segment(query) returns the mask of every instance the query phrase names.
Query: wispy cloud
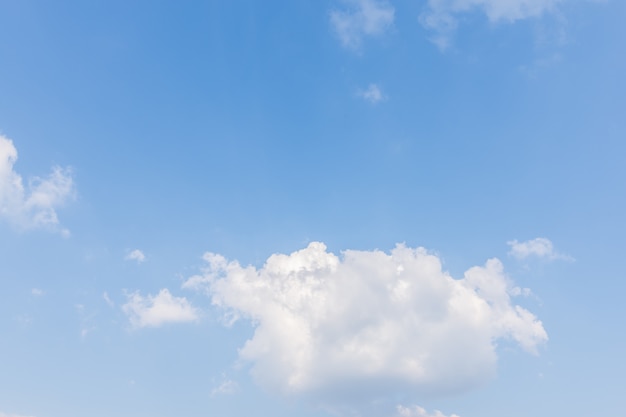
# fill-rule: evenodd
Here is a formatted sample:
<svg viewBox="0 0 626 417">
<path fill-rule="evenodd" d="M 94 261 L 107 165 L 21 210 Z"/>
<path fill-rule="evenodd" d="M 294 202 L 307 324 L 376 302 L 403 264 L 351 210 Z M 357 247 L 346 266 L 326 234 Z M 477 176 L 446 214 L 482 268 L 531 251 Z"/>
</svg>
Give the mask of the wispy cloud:
<svg viewBox="0 0 626 417">
<path fill-rule="evenodd" d="M 368 85 L 367 89 L 358 92 L 359 97 L 373 104 L 376 104 L 387 99 L 383 92 L 380 86 L 376 84 L 372 83 Z"/>
<path fill-rule="evenodd" d="M 441 0 L 428 0 L 428 5 L 425 11 L 420 15 L 420 22 L 426 28 L 432 30 L 434 34 L 430 39 L 442 49 L 446 49 L 450 44 L 458 25 L 458 16 L 469 12 L 478 11 L 482 13 L 492 22 L 513 22 L 524 19 L 539 17 L 548 12 L 554 11 L 559 3 L 566 0 L 457 0 L 453 1 Z"/>
<path fill-rule="evenodd" d="M 157 327 L 167 323 L 173 323 L 192 322 L 198 320 L 198 312 L 185 297 L 173 297 L 168 289 L 162 289 L 156 296 L 148 295 L 144 297 L 138 292 L 127 294 L 128 302 L 122 306 L 123 312 L 128 316 L 131 326 L 135 328 L 150 327 Z"/>
<path fill-rule="evenodd" d="M 515 240 L 513 240 L 506 243 L 512 248 L 509 252 L 510 255 L 518 259 L 525 259 L 531 257 L 542 258 L 552 260 L 560 259 L 563 260 L 574 260 L 571 256 L 556 252 L 553 244 L 548 238 L 540 238 L 542 237 L 522 242 Z"/>
<path fill-rule="evenodd" d="M 110 307 L 114 307 L 115 305 L 114 301 L 110 298 L 107 292 L 104 292 L 103 295 L 103 299 L 107 304 Z"/>
<path fill-rule="evenodd" d="M 32 288 L 31 290 L 31 294 L 36 297 L 39 297 L 44 295 L 44 291 L 38 288 Z"/>
<path fill-rule="evenodd" d="M 230 379 L 223 378 L 221 382 L 214 388 L 212 389 L 211 393 L 211 397 L 214 397 L 224 395 L 231 395 L 237 392 L 239 388 L 239 386 L 237 382 Z"/>
<path fill-rule="evenodd" d="M 32 177 L 25 188 L 21 175 L 14 171 L 14 165 L 17 161 L 18 153 L 12 141 L 4 136 L 0 135 L 0 217 L 12 224 L 22 229 L 45 228 L 59 231 L 65 236 L 69 236 L 69 231 L 60 229 L 56 209 L 62 206 L 75 195 L 75 188 L 70 168 L 53 167 L 52 171 L 46 178 Z"/>
<path fill-rule="evenodd" d="M 436 410 L 432 413 L 427 412 L 424 408 L 416 405 L 410 406 L 406 406 L 398 405 L 396 408 L 397 413 L 396 417 L 459 417 L 458 415 L 454 414 L 447 416 L 440 411 Z"/>
<path fill-rule="evenodd" d="M 201 275 L 191 278 L 184 286 L 208 293 L 214 304 L 233 317 L 249 318 L 256 328 L 254 334 L 239 351 L 241 359 L 252 363 L 252 373 L 260 384 L 282 393 L 316 396 L 326 404 L 338 401 L 361 403 L 371 395 L 392 397 L 400 392 L 418 394 L 447 393 L 474 388 L 494 375 L 497 361 L 496 340 L 503 338 L 515 341 L 525 350 L 532 353 L 548 339 L 542 323 L 530 312 L 512 302 L 513 285 L 505 275 L 500 261 L 491 258 L 485 265 L 470 268 L 461 279 L 454 279 L 442 270 L 441 259 L 422 248 L 414 249 L 399 245 L 389 253 L 378 251 L 344 251 L 342 258 L 328 252 L 324 244 L 315 241 L 306 248 L 290 254 L 276 254 L 269 257 L 262 268 L 244 267 L 219 255 L 207 253 L 205 259 L 208 265 Z"/>
<path fill-rule="evenodd" d="M 347 48 L 354 49 L 360 48 L 364 37 L 373 37 L 382 35 L 393 25 L 395 14 L 395 9 L 389 2 L 382 0 L 344 0 L 345 8 L 341 10 L 333 10 L 330 14 L 330 22 L 342 45 Z"/>
<path fill-rule="evenodd" d="M 146 260 L 146 256 L 145 255 L 141 250 L 137 249 L 131 251 L 125 256 L 125 260 L 134 261 L 138 263 L 142 263 Z"/>
</svg>

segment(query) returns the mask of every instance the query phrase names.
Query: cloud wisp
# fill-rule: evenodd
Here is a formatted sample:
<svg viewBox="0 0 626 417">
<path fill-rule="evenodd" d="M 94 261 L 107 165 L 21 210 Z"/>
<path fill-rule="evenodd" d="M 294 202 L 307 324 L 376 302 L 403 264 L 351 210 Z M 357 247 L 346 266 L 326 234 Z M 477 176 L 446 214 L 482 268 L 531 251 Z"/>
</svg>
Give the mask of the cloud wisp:
<svg viewBox="0 0 626 417">
<path fill-rule="evenodd" d="M 237 382 L 230 379 L 223 378 L 223 380 L 215 387 L 211 391 L 211 397 L 214 397 L 226 395 L 233 395 L 239 390 L 239 386 Z"/>
<path fill-rule="evenodd" d="M 199 319 L 198 312 L 185 297 L 174 297 L 167 289 L 163 289 L 155 296 L 150 295 L 142 296 L 138 291 L 127 295 L 128 301 L 122 306 L 122 310 L 128 317 L 132 328 L 158 327 L 168 323 L 176 323 L 193 322 Z"/>
<path fill-rule="evenodd" d="M 485 15 L 489 21 L 494 23 L 505 22 L 513 22 L 524 19 L 536 18 L 553 11 L 563 0 L 428 0 L 428 5 L 425 11 L 420 15 L 420 23 L 426 28 L 433 31 L 434 35 L 431 39 L 440 49 L 445 49 L 450 46 L 451 39 L 458 26 L 459 15 L 476 11 Z"/>
<path fill-rule="evenodd" d="M 511 248 L 508 254 L 520 260 L 533 257 L 537 258 L 541 258 L 549 260 L 573 260 L 573 258 L 568 255 L 562 254 L 555 251 L 553 243 L 549 239 L 540 237 L 530 240 L 521 242 L 514 240 L 507 242 L 507 243 Z"/>
<path fill-rule="evenodd" d="M 383 35 L 387 30 L 393 26 L 395 15 L 395 9 L 390 3 L 384 0 L 344 0 L 346 8 L 342 10 L 333 10 L 330 14 L 330 21 L 332 26 L 342 45 L 349 49 L 358 50 L 362 44 L 363 38 L 368 37 L 375 37 Z"/>
<path fill-rule="evenodd" d="M 53 167 L 52 171 L 46 178 L 34 177 L 30 179 L 25 187 L 21 176 L 13 169 L 18 157 L 17 151 L 12 141 L 4 136 L 0 135 L 0 216 L 13 225 L 23 229 L 46 228 L 59 231 L 59 224 L 56 209 L 62 206 L 76 194 L 70 168 Z M 60 230 L 62 234 L 69 235 L 68 230 Z"/>
<path fill-rule="evenodd" d="M 214 304 L 233 320 L 248 319 L 255 325 L 254 334 L 239 351 L 240 359 L 250 363 L 253 376 L 264 387 L 287 395 L 306 396 L 323 405 L 358 404 L 373 398 L 387 399 L 399 393 L 422 396 L 458 393 L 480 385 L 494 376 L 497 362 L 496 342 L 503 339 L 511 340 L 530 353 L 536 353 L 539 346 L 548 340 L 541 322 L 529 311 L 512 302 L 518 292 L 505 274 L 500 260 L 490 258 L 485 265 L 469 268 L 462 279 L 455 279 L 443 270 L 440 259 L 423 248 L 410 248 L 400 244 L 389 253 L 378 251 L 344 251 L 341 257 L 327 251 L 324 243 L 314 242 L 294 253 L 272 255 L 261 268 L 244 267 L 217 254 L 207 253 L 204 257 L 207 265 L 202 274 L 189 278 L 182 287 L 206 292 Z"/>
<path fill-rule="evenodd" d="M 398 405 L 396 408 L 396 417 L 459 417 L 458 415 L 454 414 L 447 416 L 440 411 L 436 410 L 432 413 L 428 413 L 424 408 L 415 405 L 411 406 L 406 406 Z"/>
</svg>

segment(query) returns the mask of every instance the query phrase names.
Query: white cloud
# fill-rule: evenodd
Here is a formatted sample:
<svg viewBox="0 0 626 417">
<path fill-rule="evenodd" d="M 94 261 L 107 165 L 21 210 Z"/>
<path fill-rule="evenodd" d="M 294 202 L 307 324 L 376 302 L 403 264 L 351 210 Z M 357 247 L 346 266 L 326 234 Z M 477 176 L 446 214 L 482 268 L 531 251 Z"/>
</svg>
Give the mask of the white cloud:
<svg viewBox="0 0 626 417">
<path fill-rule="evenodd" d="M 145 262 L 146 258 L 144 254 L 141 250 L 137 249 L 131 251 L 126 255 L 125 260 L 137 261 L 135 262 L 140 263 Z"/>
<path fill-rule="evenodd" d="M 397 417 L 448 417 L 444 414 L 440 410 L 435 410 L 434 413 L 429 413 L 423 408 L 415 405 L 407 407 L 400 405 L 399 404 L 396 408 L 397 413 Z M 456 417 L 460 417 L 455 414 L 451 414 L 449 417 Z"/>
<path fill-rule="evenodd" d="M 333 10 L 330 14 L 330 20 L 333 27 L 343 46 L 352 49 L 358 49 L 361 45 L 363 38 L 367 36 L 380 36 L 393 25 L 395 13 L 395 9 L 389 2 L 382 0 L 344 0 L 348 7 L 348 10 Z"/>
<path fill-rule="evenodd" d="M 434 31 L 435 35 L 432 39 L 442 50 L 449 46 L 450 39 L 458 24 L 458 15 L 469 12 L 478 11 L 485 14 L 490 22 L 510 22 L 530 18 L 539 17 L 548 12 L 554 11 L 563 0 L 428 0 L 428 8 L 420 17 L 420 21 L 423 26 Z"/>
<path fill-rule="evenodd" d="M 519 243 L 516 239 L 506 243 L 511 247 L 509 254 L 518 259 L 525 259 L 531 257 L 543 258 L 553 260 L 557 259 L 572 260 L 570 256 L 558 253 L 554 249 L 553 243 L 548 238 L 537 238 Z"/>
<path fill-rule="evenodd" d="M 375 104 L 386 99 L 386 98 L 381 88 L 377 84 L 371 83 L 368 88 L 359 92 L 359 96 L 370 103 Z"/>
<path fill-rule="evenodd" d="M 470 267 L 462 279 L 455 279 L 443 271 L 440 259 L 423 248 L 414 249 L 399 245 L 388 254 L 381 251 L 346 251 L 339 257 L 326 251 L 325 244 L 313 242 L 306 248 L 288 255 L 273 254 L 261 268 L 244 267 L 217 254 L 207 253 L 204 257 L 208 265 L 202 273 L 187 280 L 182 287 L 205 291 L 212 299 L 212 303 L 235 319 L 243 318 L 251 321 L 255 328 L 254 334 L 239 351 L 240 359 L 251 363 L 253 376 L 265 387 L 287 394 L 308 395 L 329 406 L 335 402 L 350 401 L 356 404 L 368 398 L 408 392 L 415 395 L 445 394 L 469 390 L 494 376 L 497 360 L 496 347 L 498 340 L 507 339 L 515 342 L 528 352 L 535 353 L 538 346 L 547 341 L 547 335 L 540 321 L 530 312 L 512 302 L 513 285 L 505 275 L 500 260 L 491 259 L 483 266 Z"/>
<path fill-rule="evenodd" d="M 32 288 L 31 290 L 31 294 L 34 296 L 38 297 L 44 295 L 44 291 L 38 288 Z"/>
<path fill-rule="evenodd" d="M 25 229 L 44 227 L 57 230 L 59 223 L 56 210 L 74 196 L 75 192 L 71 171 L 67 168 L 53 167 L 52 172 L 45 178 L 35 177 L 28 181 L 27 187 L 24 186 L 22 178 L 13 168 L 18 156 L 17 151 L 12 141 L 4 136 L 0 135 L 0 216 L 12 224 Z M 65 236 L 69 235 L 68 230 L 59 230 Z"/>
<path fill-rule="evenodd" d="M 0 412 L 0 417 L 27 417 L 27 416 L 15 414 L 6 413 Z"/>
<path fill-rule="evenodd" d="M 128 302 L 122 306 L 122 310 L 129 318 L 131 326 L 135 328 L 150 327 L 157 327 L 167 323 L 191 322 L 198 320 L 198 312 L 185 297 L 175 297 L 166 289 L 162 289 L 156 296 L 148 295 L 145 297 L 137 292 L 131 294 L 127 294 Z"/>
</svg>

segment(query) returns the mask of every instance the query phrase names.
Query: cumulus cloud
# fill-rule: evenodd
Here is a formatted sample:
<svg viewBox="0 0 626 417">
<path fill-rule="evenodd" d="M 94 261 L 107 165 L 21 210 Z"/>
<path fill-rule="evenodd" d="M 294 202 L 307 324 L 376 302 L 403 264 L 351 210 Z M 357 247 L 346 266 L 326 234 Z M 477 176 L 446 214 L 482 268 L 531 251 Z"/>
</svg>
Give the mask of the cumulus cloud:
<svg viewBox="0 0 626 417">
<path fill-rule="evenodd" d="M 440 258 L 424 249 L 397 245 L 391 252 L 346 250 L 340 257 L 327 251 L 324 244 L 315 241 L 306 248 L 290 254 L 273 254 L 262 267 L 244 266 L 213 253 L 205 253 L 206 267 L 201 274 L 189 278 L 182 287 L 207 292 L 214 304 L 233 320 L 245 319 L 254 324 L 254 334 L 239 351 L 240 359 L 250 363 L 253 376 L 265 387 L 285 394 L 309 396 L 323 404 L 347 401 L 358 403 L 373 397 L 384 399 L 399 393 L 414 395 L 450 394 L 467 390 L 482 384 L 494 375 L 497 361 L 496 347 L 499 340 L 510 340 L 531 353 L 536 353 L 538 346 L 547 341 L 547 335 L 540 321 L 531 312 L 513 303 L 514 286 L 507 277 L 499 260 L 490 258 L 485 265 L 469 268 L 462 279 L 455 279 L 443 270 Z"/>
<path fill-rule="evenodd" d="M 450 39 L 458 24 L 458 15 L 474 11 L 482 12 L 492 22 L 513 22 L 524 19 L 538 17 L 555 9 L 563 0 L 428 0 L 427 10 L 420 17 L 420 21 L 425 28 L 433 30 L 435 34 L 432 39 L 440 48 L 445 49 L 450 44 Z"/>
<path fill-rule="evenodd" d="M 25 229 L 44 227 L 44 228 L 57 229 L 59 224 L 56 209 L 66 203 L 74 194 L 74 185 L 71 171 L 67 168 L 53 167 L 52 171 L 46 178 L 34 177 L 30 179 L 25 187 L 21 176 L 13 169 L 19 155 L 12 141 L 4 136 L 0 135 L 0 217 L 12 224 Z M 63 235 L 69 235 L 68 231 L 62 230 Z"/>
<path fill-rule="evenodd" d="M 185 297 L 173 297 L 168 289 L 162 289 L 156 296 L 148 295 L 144 297 L 138 292 L 127 294 L 128 300 L 122 307 L 123 312 L 128 316 L 131 326 L 135 328 L 150 327 L 157 327 L 167 323 L 176 323 L 197 321 L 198 317 L 198 312 Z"/>
<path fill-rule="evenodd" d="M 398 405 L 396 409 L 397 413 L 396 416 L 399 417 L 459 417 L 458 415 L 454 414 L 447 416 L 440 411 L 435 409 L 434 413 L 429 413 L 423 408 L 415 405 L 407 407 L 400 405 Z"/>
<path fill-rule="evenodd" d="M 513 240 L 506 243 L 512 248 L 509 252 L 510 255 L 518 259 L 525 259 L 531 257 L 543 258 L 553 260 L 557 259 L 572 260 L 570 256 L 559 253 L 555 251 L 553 244 L 548 238 L 536 238 L 528 241 L 521 242 Z"/>
<path fill-rule="evenodd" d="M 395 9 L 389 2 L 382 0 L 343 0 L 347 7 L 345 10 L 333 10 L 330 14 L 330 22 L 339 39 L 343 46 L 352 49 L 358 49 L 361 45 L 363 38 L 367 36 L 369 37 L 380 36 L 393 25 L 395 13 Z"/>
<path fill-rule="evenodd" d="M 386 98 L 380 86 L 376 85 L 378 84 L 370 83 L 368 88 L 359 92 L 359 96 L 370 103 L 375 104 L 386 99 Z"/>
<path fill-rule="evenodd" d="M 137 249 L 131 251 L 126 255 L 125 260 L 136 261 L 137 263 L 141 263 L 145 261 L 146 258 L 144 254 L 141 250 Z"/>
</svg>

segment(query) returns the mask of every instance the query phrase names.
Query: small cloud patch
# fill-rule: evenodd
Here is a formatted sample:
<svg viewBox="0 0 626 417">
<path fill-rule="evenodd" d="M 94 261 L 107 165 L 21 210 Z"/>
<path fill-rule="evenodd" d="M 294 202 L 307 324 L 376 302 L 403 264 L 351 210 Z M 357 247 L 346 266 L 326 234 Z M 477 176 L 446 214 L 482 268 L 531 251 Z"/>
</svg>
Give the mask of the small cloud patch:
<svg viewBox="0 0 626 417">
<path fill-rule="evenodd" d="M 126 255 L 125 260 L 131 261 L 135 261 L 140 264 L 141 263 L 142 263 L 146 260 L 146 256 L 145 255 L 141 250 L 137 249 L 131 251 Z"/>
<path fill-rule="evenodd" d="M 509 255 L 521 260 L 534 257 L 537 258 L 541 258 L 551 260 L 573 260 L 573 258 L 568 255 L 562 254 L 555 251 L 553 243 L 549 239 L 540 237 L 531 240 L 520 242 L 517 240 L 512 240 L 507 243 L 511 248 Z"/>
<path fill-rule="evenodd" d="M 393 24 L 395 15 L 395 9 L 389 2 L 376 0 L 347 0 L 343 2 L 348 6 L 343 10 L 333 10 L 330 14 L 330 22 L 342 45 L 347 48 L 358 50 L 362 43 L 364 37 L 373 37 L 380 36 L 386 32 Z"/>
<path fill-rule="evenodd" d="M 376 104 L 387 99 L 383 92 L 380 86 L 372 82 L 366 89 L 358 92 L 359 97 L 372 104 Z"/>
<path fill-rule="evenodd" d="M 180 323 L 197 321 L 199 317 L 197 311 L 185 297 L 175 297 L 170 293 L 168 289 L 163 289 L 155 296 L 150 295 L 142 296 L 138 291 L 127 295 L 128 299 L 127 303 L 122 306 L 122 311 L 128 316 L 130 323 L 133 328 L 156 327 L 169 323 Z"/>
</svg>

